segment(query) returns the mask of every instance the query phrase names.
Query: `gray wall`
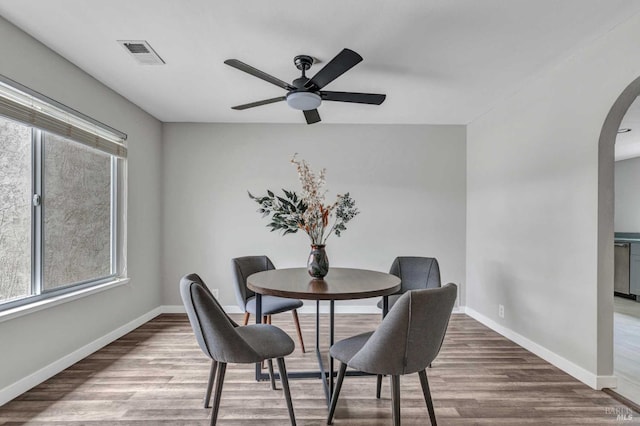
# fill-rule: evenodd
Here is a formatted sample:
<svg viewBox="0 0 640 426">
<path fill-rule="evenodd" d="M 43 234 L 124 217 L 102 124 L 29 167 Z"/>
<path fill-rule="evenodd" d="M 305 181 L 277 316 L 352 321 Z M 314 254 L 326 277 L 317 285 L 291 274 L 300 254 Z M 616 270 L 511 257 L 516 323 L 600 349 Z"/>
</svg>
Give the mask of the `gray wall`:
<svg viewBox="0 0 640 426">
<path fill-rule="evenodd" d="M 165 211 L 164 223 L 165 243 L 163 279 L 165 305 L 180 305 L 177 283 L 181 276 L 190 272 L 198 272 L 212 288 L 219 288 L 222 304 L 235 305 L 230 258 L 246 255 L 268 254 L 277 267 L 305 266 L 309 250 L 308 236 L 301 232 L 283 237 L 266 229 L 267 220 L 256 213 L 257 204 L 248 198 L 247 190 L 258 195 L 273 190 L 300 188 L 295 168 L 289 161 L 294 153 L 310 162 L 314 169 L 327 168 L 328 199 L 333 199 L 337 193 L 350 192 L 361 212 L 340 238 L 333 236 L 328 240 L 327 252 L 332 266 L 356 267 L 388 271 L 394 257 L 401 255 L 435 256 L 439 260 L 444 281 L 452 281 L 464 286 L 465 268 L 465 137 L 465 126 L 344 125 L 192 124 L 164 124 L 164 168 Z M 362 301 L 367 305 L 376 301 Z"/>
<path fill-rule="evenodd" d="M 640 17 L 634 16 L 604 36 L 527 82 L 525 87 L 468 126 L 467 295 L 467 307 L 557 356 L 562 363 L 595 379 L 612 374 L 612 289 L 613 218 L 606 194 L 613 191 L 613 183 L 606 172 L 613 167 L 613 140 L 606 142 L 599 152 L 599 137 L 608 112 L 620 94 L 640 73 L 640 57 L 637 53 L 637 41 L 640 36 Z M 498 304 L 505 305 L 505 319 L 498 317 Z M 600 254 L 600 239 L 608 243 Z"/>
<path fill-rule="evenodd" d="M 615 232 L 633 232 L 640 233 L 640 157 L 626 160 L 615 162 Z"/>
<path fill-rule="evenodd" d="M 128 271 L 132 282 L 123 286 L 0 323 L 0 390 L 46 366 L 146 313 L 160 305 L 161 187 L 161 123 L 12 25 L 0 17 L 0 73 L 73 108 L 127 133 L 129 137 L 128 185 Z"/>
<path fill-rule="evenodd" d="M 327 170 L 330 193 L 349 190 L 362 210 L 342 238 L 330 238 L 328 250 L 332 265 L 387 270 L 394 256 L 406 254 L 433 255 L 441 261 L 443 280 L 463 283 L 467 307 L 596 377 L 612 374 L 612 269 L 599 256 L 598 229 L 614 220 L 598 192 L 599 184 L 613 192 L 613 180 L 603 182 L 598 170 L 613 168 L 613 144 L 600 153 L 598 142 L 602 125 L 617 96 L 640 74 L 637 41 L 640 37 L 640 17 L 635 16 L 555 66 L 548 69 L 467 127 L 467 144 L 464 126 L 419 126 L 166 124 L 163 131 L 157 121 L 0 18 L 0 73 L 129 133 L 129 272 L 131 284 L 0 324 L 0 365 L 12 367 L 0 369 L 0 389 L 160 305 L 180 305 L 176 281 L 186 272 L 197 271 L 220 293 L 224 304 L 234 304 L 229 259 L 235 256 L 268 253 L 279 267 L 303 266 L 309 249 L 305 235 L 281 236 L 268 232 L 245 191 L 297 186 L 296 174 L 288 160 L 294 152 Z M 497 304 L 505 304 L 505 319 L 499 318 Z"/>
</svg>

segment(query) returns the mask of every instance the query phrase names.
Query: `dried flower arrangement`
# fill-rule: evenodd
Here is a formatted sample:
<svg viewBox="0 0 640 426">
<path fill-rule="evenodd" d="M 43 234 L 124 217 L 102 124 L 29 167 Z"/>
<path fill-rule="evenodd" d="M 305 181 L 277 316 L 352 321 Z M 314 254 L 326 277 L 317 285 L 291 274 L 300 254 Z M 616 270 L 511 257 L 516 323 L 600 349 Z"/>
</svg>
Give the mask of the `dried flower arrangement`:
<svg viewBox="0 0 640 426">
<path fill-rule="evenodd" d="M 326 204 L 325 174 L 327 170 L 323 169 L 316 175 L 305 160 L 298 160 L 295 154 L 291 161 L 296 166 L 302 190 L 299 196 L 295 191 L 282 190 L 284 196 L 278 196 L 268 189 L 265 196 L 257 197 L 249 193 L 249 197 L 258 203 L 261 207 L 257 210 L 264 217 L 271 215 L 271 222 L 267 225 L 272 231 L 281 230 L 283 235 L 296 232 L 300 229 L 304 230 L 310 238 L 312 245 L 324 245 L 329 236 L 333 234 L 339 237 L 346 229 L 346 224 L 359 213 L 354 201 L 349 194 L 339 195 L 334 203 Z M 328 225 L 333 221 L 332 227 Z"/>
</svg>

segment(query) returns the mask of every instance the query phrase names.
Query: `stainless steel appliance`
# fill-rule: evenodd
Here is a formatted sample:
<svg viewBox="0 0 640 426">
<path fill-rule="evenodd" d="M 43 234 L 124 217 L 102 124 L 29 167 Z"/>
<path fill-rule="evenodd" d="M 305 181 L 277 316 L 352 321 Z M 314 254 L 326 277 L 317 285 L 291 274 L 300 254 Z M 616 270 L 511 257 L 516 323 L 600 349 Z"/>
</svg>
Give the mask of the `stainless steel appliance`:
<svg viewBox="0 0 640 426">
<path fill-rule="evenodd" d="M 614 292 L 625 295 L 630 295 L 630 243 L 615 243 L 614 252 L 615 265 L 614 274 Z"/>
</svg>

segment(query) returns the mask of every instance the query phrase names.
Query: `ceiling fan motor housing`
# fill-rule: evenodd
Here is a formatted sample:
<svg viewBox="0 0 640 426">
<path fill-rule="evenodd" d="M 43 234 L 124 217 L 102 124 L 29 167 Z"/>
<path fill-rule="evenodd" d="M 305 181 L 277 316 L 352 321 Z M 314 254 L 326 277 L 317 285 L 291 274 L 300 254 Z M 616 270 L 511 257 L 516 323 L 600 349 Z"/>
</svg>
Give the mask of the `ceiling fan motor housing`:
<svg viewBox="0 0 640 426">
<path fill-rule="evenodd" d="M 289 106 L 294 109 L 305 111 L 313 110 L 320 106 L 322 99 L 319 93 L 305 88 L 305 84 L 310 80 L 306 77 L 305 72 L 312 66 L 314 59 L 308 55 L 297 55 L 294 59 L 294 63 L 298 69 L 302 71 L 302 76 L 292 81 L 292 85 L 297 89 L 288 92 L 286 96 L 286 101 Z"/>
</svg>

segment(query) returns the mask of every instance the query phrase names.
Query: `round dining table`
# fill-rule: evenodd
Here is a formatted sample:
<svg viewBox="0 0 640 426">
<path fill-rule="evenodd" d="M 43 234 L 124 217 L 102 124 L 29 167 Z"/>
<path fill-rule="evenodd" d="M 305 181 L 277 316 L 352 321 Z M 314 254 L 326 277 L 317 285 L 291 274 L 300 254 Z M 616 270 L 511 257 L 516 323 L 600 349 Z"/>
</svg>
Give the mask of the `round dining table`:
<svg viewBox="0 0 640 426">
<path fill-rule="evenodd" d="M 329 357 L 329 371 L 325 371 L 320 348 L 320 301 L 329 301 L 329 346 L 334 344 L 334 301 L 339 300 L 348 300 L 378 297 L 383 297 L 383 317 L 388 312 L 388 296 L 397 292 L 401 286 L 399 278 L 391 274 L 370 270 L 347 268 L 331 268 L 324 279 L 314 279 L 308 275 L 307 268 L 290 268 L 263 271 L 250 275 L 247 279 L 247 287 L 256 293 L 256 323 L 260 323 L 262 319 L 262 296 L 266 295 L 316 301 L 316 354 L 318 359 L 319 371 L 288 372 L 289 379 L 306 378 L 322 378 L 328 405 L 334 389 L 334 379 L 335 375 L 333 358 Z M 262 364 L 256 364 L 256 380 L 267 380 L 269 376 L 262 373 Z M 361 374 L 356 371 L 351 374 Z"/>
</svg>

